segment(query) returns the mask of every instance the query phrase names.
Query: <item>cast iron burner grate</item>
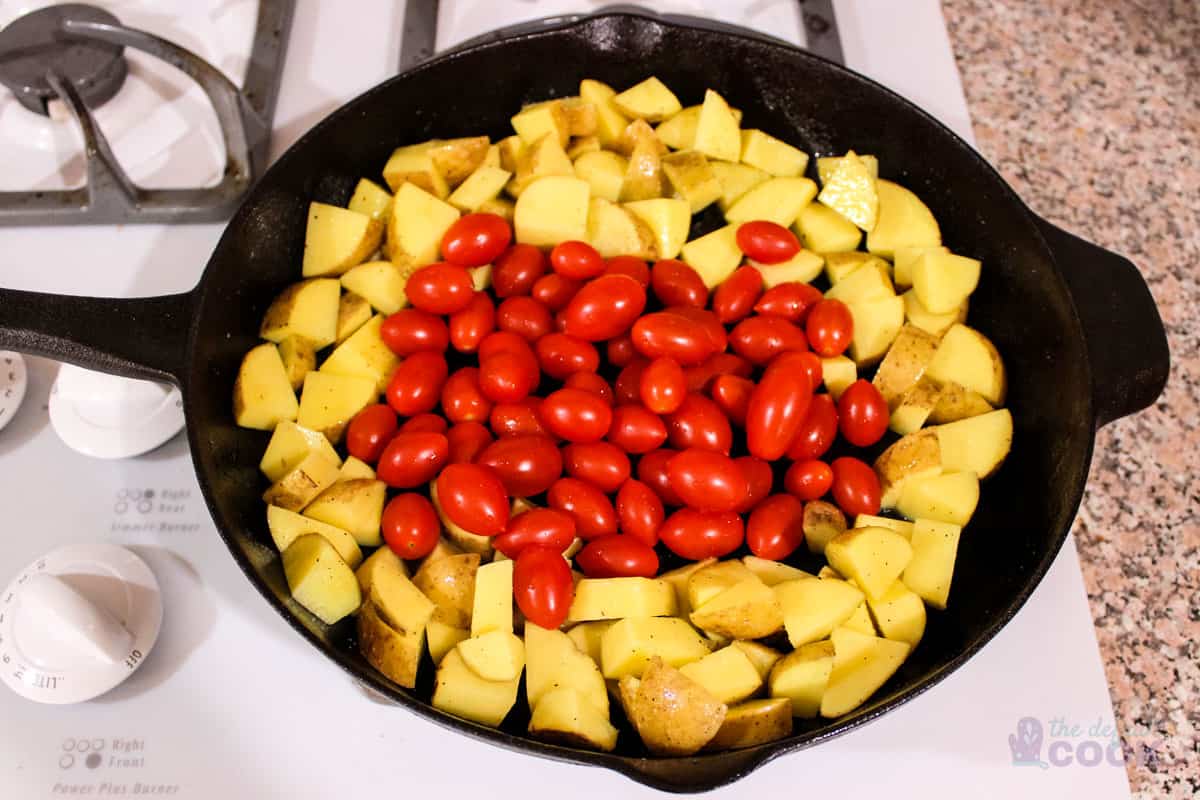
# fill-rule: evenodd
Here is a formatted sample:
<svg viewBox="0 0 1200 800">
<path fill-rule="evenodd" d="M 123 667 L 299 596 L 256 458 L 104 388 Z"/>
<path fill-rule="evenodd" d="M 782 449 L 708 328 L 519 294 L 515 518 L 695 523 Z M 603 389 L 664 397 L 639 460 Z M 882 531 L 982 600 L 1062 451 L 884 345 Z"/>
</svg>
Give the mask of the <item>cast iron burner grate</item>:
<svg viewBox="0 0 1200 800">
<path fill-rule="evenodd" d="M 240 90 L 222 72 L 192 52 L 158 36 L 125 26 L 109 12 L 82 4 L 56 5 L 23 15 L 0 32 L 0 81 L 31 111 L 48 116 L 48 102 L 61 99 L 82 131 L 87 169 L 86 184 L 78 189 L 34 191 L 0 191 L 0 225 L 212 222 L 227 218 L 266 165 L 272 123 L 295 0 L 259 0 L 255 33 L 243 86 Z M 226 158 L 222 178 L 214 187 L 147 190 L 136 185 L 122 168 L 90 110 L 115 96 L 127 76 L 125 47 L 141 50 L 179 69 L 200 85 L 213 107 L 222 132 Z"/>
</svg>

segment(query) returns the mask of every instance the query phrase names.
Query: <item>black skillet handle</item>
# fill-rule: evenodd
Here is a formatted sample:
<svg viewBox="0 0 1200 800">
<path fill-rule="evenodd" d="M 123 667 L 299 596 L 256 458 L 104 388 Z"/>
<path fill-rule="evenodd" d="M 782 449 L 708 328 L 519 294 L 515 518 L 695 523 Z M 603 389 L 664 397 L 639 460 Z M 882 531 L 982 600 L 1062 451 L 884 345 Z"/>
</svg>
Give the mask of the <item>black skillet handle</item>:
<svg viewBox="0 0 1200 800">
<path fill-rule="evenodd" d="M 134 299 L 118 299 L 68 296 L 0 289 L 0 348 L 51 358 L 99 371 L 127 377 L 182 384 L 187 360 L 189 334 L 194 316 L 195 298 L 193 293 Z"/>
<path fill-rule="evenodd" d="M 736 781 L 784 751 L 770 745 L 710 754 L 694 758 L 623 758 L 615 768 L 637 781 L 663 791 L 678 793 L 691 793 L 709 791 Z"/>
<path fill-rule="evenodd" d="M 1165 329 L 1152 295 L 1136 266 L 1126 258 L 1081 239 L 1040 218 L 1039 224 L 1070 290 L 1085 333 L 1093 384 L 1093 403 L 1097 427 L 1150 406 L 1162 393 L 1169 373 L 1170 359 Z"/>
</svg>

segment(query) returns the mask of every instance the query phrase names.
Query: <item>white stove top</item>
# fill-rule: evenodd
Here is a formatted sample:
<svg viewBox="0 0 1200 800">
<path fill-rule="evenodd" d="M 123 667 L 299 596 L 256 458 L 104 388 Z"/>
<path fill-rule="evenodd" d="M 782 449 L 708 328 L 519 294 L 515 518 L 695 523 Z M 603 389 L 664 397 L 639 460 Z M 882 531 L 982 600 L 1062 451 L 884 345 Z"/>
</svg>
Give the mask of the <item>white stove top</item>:
<svg viewBox="0 0 1200 800">
<path fill-rule="evenodd" d="M 312 798 L 444 787 L 457 797 L 474 788 L 493 796 L 632 796 L 652 793 L 611 772 L 530 759 L 447 732 L 396 707 L 376 703 L 285 625 L 241 575 L 207 517 L 181 436 L 142 458 L 106 463 L 70 451 L 48 427 L 47 399 L 57 365 L 31 358 L 29 392 L 16 418 L 0 434 L 0 506 L 6 514 L 0 541 L 0 585 L 40 554 L 66 542 L 109 541 L 129 546 L 151 566 L 161 584 L 165 618 L 157 647 L 127 683 L 94 701 L 75 706 L 42 707 L 0 689 L 0 796 L 17 800 L 71 796 L 277 797 Z M 970 663 L 920 699 L 838 740 L 777 760 L 721 793 L 727 796 L 778 795 L 802 782 L 806 792 L 881 789 L 898 796 L 1047 797 L 1129 797 L 1124 768 L 1113 764 L 1015 767 L 1007 744 L 1020 719 L 1031 716 L 1046 729 L 1042 756 L 1079 754 L 1084 762 L 1111 743 L 1112 713 L 1072 538 L 1068 540 L 1051 571 L 1018 617 Z M 0 286 L 77 294 L 132 296 L 185 290 L 194 285 L 221 229 L 208 225 L 179 227 L 3 229 Z M 395 71 L 402 22 L 399 2 L 357 0 L 353 15 L 341 3 L 310 1 L 297 9 L 276 119 L 275 155 L 331 110 Z M 918 101 L 968 138 L 969 122 L 938 4 L 932 0 L 835 2 L 847 63 Z M 441 48 L 498 25 L 570 10 L 591 10 L 594 3 L 443 0 L 438 41 Z M 658 8 L 741 20 L 781 36 L 800 37 L 793 2 L 712 2 L 654 3 Z M 171 37 L 180 29 L 170 13 L 136 15 L 126 10 L 148 3 L 107 2 L 125 20 Z M 215 17 L 196 8 L 233 9 L 245 2 L 187 3 L 195 19 Z M 0 2 L 3 20 L 37 4 Z M 1056 723 L 1079 727 L 1079 736 L 1061 735 Z"/>
</svg>

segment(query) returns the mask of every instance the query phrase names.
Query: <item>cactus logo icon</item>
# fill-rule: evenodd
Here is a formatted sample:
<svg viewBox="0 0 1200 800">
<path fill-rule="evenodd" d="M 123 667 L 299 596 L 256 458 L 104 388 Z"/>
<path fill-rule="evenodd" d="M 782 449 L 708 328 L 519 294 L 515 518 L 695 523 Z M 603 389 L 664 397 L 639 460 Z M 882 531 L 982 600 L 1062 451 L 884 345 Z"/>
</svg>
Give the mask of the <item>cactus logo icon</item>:
<svg viewBox="0 0 1200 800">
<path fill-rule="evenodd" d="M 1041 759 L 1043 740 L 1043 727 L 1041 721 L 1032 717 L 1024 717 L 1017 722 L 1016 733 L 1009 735 L 1008 739 L 1013 765 L 1018 766 L 1036 766 L 1047 770 L 1048 764 Z"/>
</svg>

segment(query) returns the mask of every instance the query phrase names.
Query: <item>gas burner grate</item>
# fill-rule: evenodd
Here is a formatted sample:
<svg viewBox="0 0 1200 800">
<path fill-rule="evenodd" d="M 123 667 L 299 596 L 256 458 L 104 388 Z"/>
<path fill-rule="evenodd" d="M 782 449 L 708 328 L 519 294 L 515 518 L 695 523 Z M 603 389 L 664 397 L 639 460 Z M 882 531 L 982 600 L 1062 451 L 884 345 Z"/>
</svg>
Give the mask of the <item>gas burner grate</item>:
<svg viewBox="0 0 1200 800">
<path fill-rule="evenodd" d="M 0 32 L 0 82 L 12 90 L 21 104 L 33 112 L 46 114 L 48 101 L 60 99 L 82 131 L 87 169 L 86 184 L 78 189 L 29 191 L 0 191 L 0 225 L 99 224 L 209 222 L 226 219 L 265 167 L 278 90 L 296 0 L 259 0 L 255 33 L 243 86 L 240 90 L 222 72 L 192 52 L 154 34 L 124 26 L 108 12 L 81 3 L 53 6 L 22 16 Z M 116 95 L 128 71 L 123 53 L 126 47 L 144 52 L 184 72 L 202 88 L 212 105 L 221 129 L 227 161 L 219 183 L 205 188 L 148 189 L 137 186 L 121 166 L 90 110 Z"/>
</svg>

